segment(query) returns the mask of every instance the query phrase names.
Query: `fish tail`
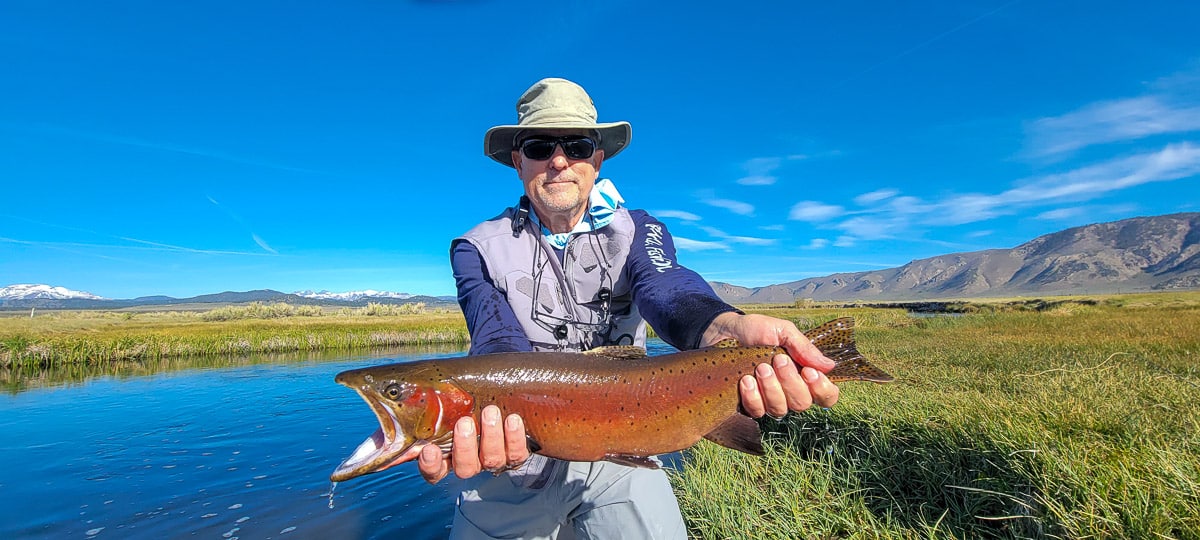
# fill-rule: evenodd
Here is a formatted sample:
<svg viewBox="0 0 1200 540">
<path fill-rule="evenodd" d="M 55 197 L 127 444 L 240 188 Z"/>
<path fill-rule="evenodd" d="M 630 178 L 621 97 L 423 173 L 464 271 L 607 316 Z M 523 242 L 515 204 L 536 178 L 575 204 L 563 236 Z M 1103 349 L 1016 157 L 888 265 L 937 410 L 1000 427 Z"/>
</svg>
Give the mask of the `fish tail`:
<svg viewBox="0 0 1200 540">
<path fill-rule="evenodd" d="M 870 363 L 857 349 L 854 338 L 854 320 L 850 317 L 843 317 L 828 322 L 806 332 L 805 335 L 828 357 L 835 362 L 835 367 L 825 375 L 833 382 L 848 381 L 868 381 L 880 383 L 890 382 L 894 380 L 892 376 Z"/>
</svg>

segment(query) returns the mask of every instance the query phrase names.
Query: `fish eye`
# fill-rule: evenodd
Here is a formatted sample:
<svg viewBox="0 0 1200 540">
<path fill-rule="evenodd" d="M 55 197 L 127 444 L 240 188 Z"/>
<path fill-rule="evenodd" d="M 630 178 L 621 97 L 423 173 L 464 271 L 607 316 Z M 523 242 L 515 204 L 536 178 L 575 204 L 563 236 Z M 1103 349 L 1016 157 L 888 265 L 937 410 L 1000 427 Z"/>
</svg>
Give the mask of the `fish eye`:
<svg viewBox="0 0 1200 540">
<path fill-rule="evenodd" d="M 384 388 L 384 395 L 391 399 L 397 399 L 402 395 L 402 390 L 399 384 L 393 383 Z"/>
</svg>

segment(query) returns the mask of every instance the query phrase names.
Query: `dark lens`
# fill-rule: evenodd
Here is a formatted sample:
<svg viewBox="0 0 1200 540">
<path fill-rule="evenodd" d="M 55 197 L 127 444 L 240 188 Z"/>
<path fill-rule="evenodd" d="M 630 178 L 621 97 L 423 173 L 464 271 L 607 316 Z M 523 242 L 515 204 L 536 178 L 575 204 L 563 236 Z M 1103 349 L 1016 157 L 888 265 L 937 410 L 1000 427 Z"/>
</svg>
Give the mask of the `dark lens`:
<svg viewBox="0 0 1200 540">
<path fill-rule="evenodd" d="M 554 152 L 556 141 L 552 140 L 534 139 L 529 139 L 521 143 L 521 149 L 524 156 L 529 159 L 539 161 L 549 159 Z"/>
<path fill-rule="evenodd" d="M 595 144 L 591 139 L 582 137 L 577 139 L 565 139 L 560 142 L 567 157 L 571 159 L 585 159 L 589 158 L 593 155 L 595 148 Z"/>
</svg>

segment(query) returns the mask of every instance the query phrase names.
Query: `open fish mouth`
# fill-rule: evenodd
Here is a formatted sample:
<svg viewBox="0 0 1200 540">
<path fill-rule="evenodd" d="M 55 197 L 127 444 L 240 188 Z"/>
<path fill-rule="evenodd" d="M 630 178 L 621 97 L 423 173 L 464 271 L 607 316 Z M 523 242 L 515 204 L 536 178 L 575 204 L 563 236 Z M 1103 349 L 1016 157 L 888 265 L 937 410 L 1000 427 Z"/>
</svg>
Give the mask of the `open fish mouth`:
<svg viewBox="0 0 1200 540">
<path fill-rule="evenodd" d="M 363 475 L 382 471 L 399 464 L 416 459 L 425 441 L 407 443 L 403 428 L 392 410 L 359 390 L 360 395 L 366 401 L 378 418 L 380 427 L 357 447 L 352 454 L 341 463 L 330 476 L 331 481 L 338 482 L 351 479 Z"/>
</svg>

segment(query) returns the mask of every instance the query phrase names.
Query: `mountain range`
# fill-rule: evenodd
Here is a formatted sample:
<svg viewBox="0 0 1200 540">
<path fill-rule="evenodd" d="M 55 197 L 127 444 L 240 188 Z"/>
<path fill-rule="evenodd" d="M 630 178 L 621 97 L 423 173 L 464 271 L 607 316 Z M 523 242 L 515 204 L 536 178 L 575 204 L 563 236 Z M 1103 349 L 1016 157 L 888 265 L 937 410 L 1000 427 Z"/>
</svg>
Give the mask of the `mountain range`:
<svg viewBox="0 0 1200 540">
<path fill-rule="evenodd" d="M 758 303 L 790 303 L 800 299 L 847 301 L 889 301 L 1055 294 L 1091 294 L 1200 288 L 1200 213 L 1182 213 L 1169 215 L 1133 218 L 1072 228 L 1042 236 L 1010 249 L 994 249 L 945 255 L 912 261 L 900 267 L 856 273 L 842 273 L 756 288 L 749 288 L 718 282 L 711 283 L 720 297 L 733 304 Z"/>
<path fill-rule="evenodd" d="M 1200 288 L 1200 212 L 1133 218 L 1072 228 L 1042 236 L 1013 248 L 957 253 L 916 260 L 897 268 L 854 273 L 843 273 L 754 288 L 710 281 L 720 298 L 732 304 L 763 303 L 791 303 L 801 299 L 844 301 L 897 301 L 979 297 L 1060 294 L 1091 294 Z M 273 290 L 231 291 L 185 298 L 153 296 L 122 300 L 105 298 L 60 287 L 21 284 L 0 288 L 0 309 L 113 309 L 138 306 L 193 304 L 228 304 L 256 302 L 343 306 L 363 306 L 369 302 L 397 304 L 423 302 L 431 306 L 456 306 L 454 296 L 430 296 L 369 290 L 338 293 L 326 291 L 285 293 Z"/>
<path fill-rule="evenodd" d="M 454 296 L 430 296 L 372 290 L 337 293 L 326 291 L 301 291 L 289 293 L 266 289 L 241 292 L 228 291 L 220 293 L 183 298 L 164 296 L 150 296 L 131 299 L 108 299 L 87 292 L 75 291 L 66 288 L 37 284 L 18 284 L 0 288 L 0 309 L 115 309 L 140 306 L 166 306 L 188 304 L 233 304 L 255 302 L 273 303 L 282 302 L 298 305 L 363 306 L 369 303 L 400 304 L 422 302 L 431 306 L 457 305 Z"/>
</svg>

